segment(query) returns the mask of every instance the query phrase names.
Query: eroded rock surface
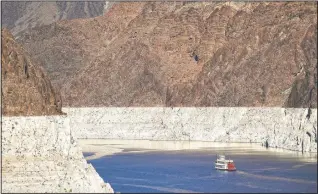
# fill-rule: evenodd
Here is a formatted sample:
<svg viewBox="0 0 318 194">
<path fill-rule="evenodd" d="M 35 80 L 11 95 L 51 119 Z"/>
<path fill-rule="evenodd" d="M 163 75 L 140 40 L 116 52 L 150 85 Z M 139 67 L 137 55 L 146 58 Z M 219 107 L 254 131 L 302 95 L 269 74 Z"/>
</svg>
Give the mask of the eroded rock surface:
<svg viewBox="0 0 318 194">
<path fill-rule="evenodd" d="M 93 18 L 62 21 L 49 25 L 36 28 L 20 39 L 32 56 L 41 61 L 48 73 L 54 86 L 61 87 L 62 98 L 67 106 L 223 106 L 310 107 L 317 107 L 317 4 L 313 2 L 265 2 L 261 3 L 233 2 L 138 2 L 125 3 L 121 2 L 112 6 L 105 15 Z"/>
<path fill-rule="evenodd" d="M 62 110 L 67 112 L 70 122 L 71 128 L 77 138 L 83 138 L 94 139 L 98 138 L 111 139 L 132 139 L 180 141 L 204 141 L 238 143 L 260 143 L 265 146 L 303 152 L 310 152 L 317 153 L 317 109 L 312 109 L 312 115 L 308 117 L 308 109 L 296 108 L 286 108 L 228 107 L 200 107 L 184 108 L 150 107 L 121 107 L 101 108 L 66 108 Z"/>
<path fill-rule="evenodd" d="M 40 116 L 38 117 L 3 117 L 2 122 L 2 192 L 9 193 L 13 192 L 18 193 L 63 193 L 67 192 L 86 193 L 96 193 L 114 192 L 110 185 L 103 180 L 94 169 L 92 165 L 87 163 L 83 156 L 82 151 L 78 146 L 70 128 L 69 119 L 65 116 Z"/>
<path fill-rule="evenodd" d="M 13 37 L 7 30 L 2 30 L 2 54 L 1 58 L 2 88 L 2 114 L 6 116 L 1 118 L 1 140 L 2 145 L 1 156 L 2 164 L 1 168 L 2 172 L 2 192 L 8 193 L 12 192 L 21 193 L 30 192 L 41 193 L 48 192 L 52 193 L 61 192 L 114 192 L 108 183 L 104 183 L 103 179 L 99 176 L 91 164 L 87 164 L 80 149 L 76 144 L 76 140 L 71 133 L 69 119 L 65 116 L 49 116 L 62 114 L 61 107 L 61 101 L 54 91 L 50 82 L 37 63 L 34 62 L 23 49 L 23 48 L 16 43 Z M 37 117 L 33 117 L 29 115 L 42 115 Z"/>
<path fill-rule="evenodd" d="M 1 105 L 3 115 L 13 116 L 22 115 L 28 116 L 29 115 L 43 115 L 62 114 L 61 108 L 62 102 L 59 93 L 54 90 L 46 75 L 39 64 L 33 60 L 15 40 L 8 30 L 4 29 L 1 36 L 2 42 L 1 64 L 2 84 L 2 107 Z"/>
</svg>

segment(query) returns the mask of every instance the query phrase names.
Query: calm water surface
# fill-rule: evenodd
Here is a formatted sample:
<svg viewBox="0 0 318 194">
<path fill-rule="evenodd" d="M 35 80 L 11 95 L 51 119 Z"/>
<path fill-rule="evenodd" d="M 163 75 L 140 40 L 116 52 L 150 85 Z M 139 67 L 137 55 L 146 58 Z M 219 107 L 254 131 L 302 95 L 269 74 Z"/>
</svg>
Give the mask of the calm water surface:
<svg viewBox="0 0 318 194">
<path fill-rule="evenodd" d="M 198 151 L 170 151 L 139 153 L 122 153 L 104 157 L 97 159 L 88 161 L 94 166 L 96 170 L 105 181 L 110 183 L 116 192 L 218 192 L 293 192 L 297 193 L 304 192 L 311 192 L 315 193 L 317 190 L 317 163 L 310 163 L 301 161 L 296 158 L 285 156 L 276 156 L 260 154 L 244 155 L 232 155 L 231 157 L 235 162 L 238 170 L 234 172 L 218 171 L 214 169 L 215 153 L 196 150 Z M 92 153 L 84 153 L 84 155 L 89 155 Z"/>
</svg>

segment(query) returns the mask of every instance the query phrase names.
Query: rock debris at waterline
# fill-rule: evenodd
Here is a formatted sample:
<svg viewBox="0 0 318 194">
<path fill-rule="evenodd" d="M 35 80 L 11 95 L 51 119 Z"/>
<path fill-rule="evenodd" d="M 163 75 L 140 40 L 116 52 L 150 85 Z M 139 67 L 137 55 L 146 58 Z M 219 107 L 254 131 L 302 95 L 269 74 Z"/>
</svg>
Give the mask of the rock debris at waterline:
<svg viewBox="0 0 318 194">
<path fill-rule="evenodd" d="M 263 108 L 231 107 L 179 108 L 154 107 L 148 108 L 135 108 L 101 107 L 99 108 L 63 108 L 63 111 L 67 113 L 70 120 L 71 129 L 77 138 L 133 139 L 162 140 L 180 140 L 207 141 L 230 142 L 260 143 L 265 146 L 303 152 L 312 152 L 317 153 L 317 109 L 312 109 L 308 118 L 308 109 L 302 108 Z"/>
<path fill-rule="evenodd" d="M 96 192 L 101 193 L 110 192 L 114 192 L 109 183 L 105 183 L 95 170 L 92 165 L 87 163 L 83 156 L 82 151 L 77 144 L 76 140 L 73 136 L 70 126 L 69 118 L 66 116 L 40 116 L 36 117 L 2 117 L 2 192 L 35 192 L 37 193 L 50 192 L 54 193 L 59 192 Z"/>
</svg>

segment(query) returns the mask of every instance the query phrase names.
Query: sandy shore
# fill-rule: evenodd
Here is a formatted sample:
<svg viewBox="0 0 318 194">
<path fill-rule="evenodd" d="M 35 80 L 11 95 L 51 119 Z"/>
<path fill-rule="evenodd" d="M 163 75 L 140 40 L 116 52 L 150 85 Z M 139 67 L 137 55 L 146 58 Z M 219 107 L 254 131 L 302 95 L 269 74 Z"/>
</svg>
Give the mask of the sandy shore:
<svg viewBox="0 0 318 194">
<path fill-rule="evenodd" d="M 246 154 L 251 155 L 256 154 L 261 155 L 284 156 L 291 157 L 295 157 L 300 160 L 308 162 L 317 162 L 317 153 L 307 153 L 303 154 L 300 152 L 291 151 L 287 150 L 271 148 L 266 149 L 259 144 L 241 143 L 222 143 L 214 142 L 192 141 L 163 141 L 141 140 L 122 140 L 100 139 L 79 139 L 78 141 L 83 152 L 90 152 L 95 154 L 85 158 L 88 160 L 96 159 L 108 155 L 112 155 L 118 153 L 131 152 L 137 152 L 172 151 L 179 151 L 183 150 L 192 151 L 205 151 L 211 153 L 211 152 L 222 153 L 230 151 L 231 155 L 244 155 Z"/>
</svg>

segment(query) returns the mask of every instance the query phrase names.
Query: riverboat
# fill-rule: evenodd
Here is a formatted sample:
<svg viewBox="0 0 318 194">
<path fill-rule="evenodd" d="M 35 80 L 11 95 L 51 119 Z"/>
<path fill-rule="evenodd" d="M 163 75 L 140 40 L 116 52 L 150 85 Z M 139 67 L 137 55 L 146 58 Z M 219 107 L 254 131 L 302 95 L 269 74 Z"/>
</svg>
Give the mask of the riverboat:
<svg viewBox="0 0 318 194">
<path fill-rule="evenodd" d="M 217 159 L 215 162 L 215 169 L 220 170 L 231 171 L 235 171 L 236 169 L 235 164 L 233 160 L 227 159 L 226 160 L 225 155 L 219 155 L 218 154 Z"/>
</svg>

